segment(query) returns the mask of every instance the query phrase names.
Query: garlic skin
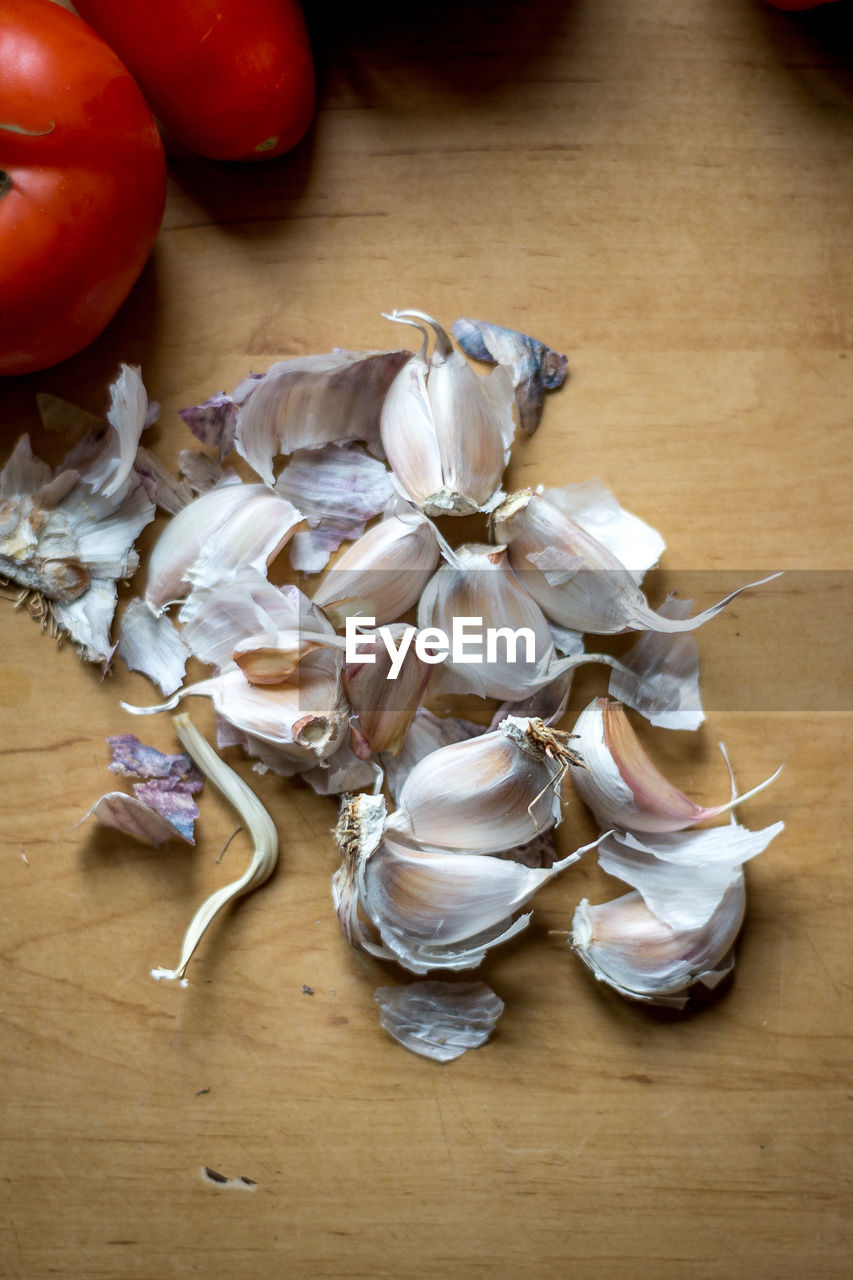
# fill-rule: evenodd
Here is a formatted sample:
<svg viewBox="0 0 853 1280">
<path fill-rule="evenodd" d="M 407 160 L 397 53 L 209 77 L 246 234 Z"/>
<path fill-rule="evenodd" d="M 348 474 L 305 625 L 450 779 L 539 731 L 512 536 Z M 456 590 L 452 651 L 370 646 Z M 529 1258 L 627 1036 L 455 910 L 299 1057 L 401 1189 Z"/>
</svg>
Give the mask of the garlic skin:
<svg viewBox="0 0 853 1280">
<path fill-rule="evenodd" d="M 482 982 L 451 982 L 432 980 L 421 980 L 403 986 L 378 988 L 373 996 L 380 1007 L 380 1023 L 399 1044 L 413 1052 L 440 1062 L 455 1060 L 470 1048 L 479 1047 L 487 1041 L 504 1009 L 504 1004 L 494 992 Z"/>
<path fill-rule="evenodd" d="M 577 850 L 548 868 L 531 868 L 516 862 L 461 852 L 436 852 L 398 845 L 382 822 L 384 804 L 381 797 L 350 797 L 344 804 L 336 833 L 343 864 L 333 879 L 333 899 L 343 931 L 352 944 L 382 958 L 391 958 L 413 973 L 425 973 L 436 968 L 456 970 L 476 967 L 490 948 L 513 937 L 529 923 L 530 913 L 514 918 L 540 888 L 579 858 L 586 849 Z M 373 941 L 359 914 L 360 910 L 380 936 L 380 944 Z"/>
<path fill-rule="evenodd" d="M 245 484 L 227 480 L 190 503 L 171 518 L 150 555 L 145 601 L 155 614 L 159 615 L 172 604 L 185 599 L 192 586 L 213 586 L 227 581 L 240 570 L 249 567 L 262 572 L 293 535 L 302 521 L 302 515 L 291 503 L 262 484 Z"/>
<path fill-rule="evenodd" d="M 573 949 L 598 979 L 628 998 L 645 1002 L 684 1008 L 690 988 L 698 983 L 713 988 L 733 967 L 731 951 L 743 921 L 745 910 L 745 880 L 739 869 L 715 911 L 704 924 L 694 929 L 677 930 L 657 918 L 645 904 L 640 893 L 635 890 L 607 903 L 592 907 L 585 898 L 574 913 L 570 942 Z"/>
<path fill-rule="evenodd" d="M 317 587 L 312 597 L 334 626 L 342 627 L 347 616 L 370 616 L 378 626 L 397 621 L 416 604 L 423 589 L 438 565 L 440 554 L 437 538 L 429 519 L 407 505 L 397 504 L 383 520 L 369 529 L 345 550 Z"/>
<path fill-rule="evenodd" d="M 511 378 L 500 366 L 487 379 L 476 375 L 461 353 L 455 350 L 446 331 L 432 318 L 417 310 L 394 311 L 388 319 L 416 326 L 423 335 L 422 345 L 397 374 L 383 403 L 380 421 L 382 444 L 397 479 L 407 495 L 428 515 L 465 515 L 486 509 L 498 490 L 514 433 Z M 429 336 L 425 324 L 434 334 L 434 351 L 428 358 Z"/>
<path fill-rule="evenodd" d="M 495 730 L 443 747 L 428 755 L 412 768 L 399 792 L 398 807 L 386 822 L 388 836 L 396 842 L 434 850 L 482 854 L 500 853 L 525 844 L 562 821 L 561 787 L 567 768 L 572 764 L 582 772 L 581 759 L 568 747 L 569 736 L 545 726 L 542 721 L 508 717 Z"/>
<path fill-rule="evenodd" d="M 779 771 L 753 789 L 722 804 L 708 807 L 697 804 L 674 786 L 661 774 L 642 748 L 621 704 L 597 697 L 580 713 L 573 730 L 585 768 L 580 769 L 570 764 L 575 789 L 592 811 L 601 827 L 616 827 L 638 832 L 675 832 L 721 815 L 757 793 L 775 779 Z"/>
<path fill-rule="evenodd" d="M 560 354 L 540 341 L 524 334 L 482 321 L 460 318 L 453 323 L 452 332 L 463 351 L 472 358 L 506 367 L 512 378 L 520 427 L 529 436 L 538 428 L 542 415 L 545 391 L 558 389 L 567 377 L 567 356 Z"/>
<path fill-rule="evenodd" d="M 266 484 L 273 485 L 273 459 L 279 454 L 289 454 L 297 450 L 358 440 L 366 442 L 373 452 L 379 452 L 379 412 L 390 383 L 410 356 L 409 350 L 355 352 L 338 351 L 277 362 L 253 385 L 238 407 L 234 446 Z"/>
</svg>

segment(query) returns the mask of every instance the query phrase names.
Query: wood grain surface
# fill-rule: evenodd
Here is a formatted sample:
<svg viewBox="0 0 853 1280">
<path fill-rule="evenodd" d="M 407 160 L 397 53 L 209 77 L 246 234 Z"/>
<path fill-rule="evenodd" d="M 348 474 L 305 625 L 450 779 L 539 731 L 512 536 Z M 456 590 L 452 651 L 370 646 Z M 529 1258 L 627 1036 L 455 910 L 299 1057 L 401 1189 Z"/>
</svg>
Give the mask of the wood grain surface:
<svg viewBox="0 0 853 1280">
<path fill-rule="evenodd" d="M 58 368 L 0 384 L 2 459 L 24 429 L 41 455 L 56 463 L 65 444 L 39 428 L 34 395 L 45 389 L 100 413 L 120 361 L 136 362 L 162 411 L 148 443 L 169 466 L 192 439 L 176 413 L 283 356 L 398 343 L 382 311 L 415 305 L 445 321 L 472 315 L 531 332 L 569 355 L 571 380 L 548 401 L 540 433 L 514 450 L 512 484 L 601 479 L 669 543 L 654 590 L 676 587 L 709 604 L 717 587 L 781 568 L 786 577 L 742 598 L 699 633 L 709 719 L 695 736 L 651 731 L 645 740 L 674 781 L 708 803 L 728 793 L 717 741 L 724 740 L 744 786 L 785 765 L 781 779 L 743 809 L 749 827 L 783 818 L 787 830 L 748 870 L 749 907 L 733 983 L 688 1013 L 650 1012 L 601 989 L 570 952 L 563 937 L 580 897 L 602 900 L 616 889 L 588 858 L 541 893 L 530 928 L 480 969 L 507 1007 L 490 1044 L 444 1067 L 405 1052 L 380 1029 L 373 991 L 403 975 L 346 947 L 330 905 L 335 805 L 297 781 L 258 776 L 236 750 L 226 754 L 275 815 L 283 850 L 276 877 L 215 924 L 191 964 L 187 988 L 151 981 L 151 966 L 175 964 L 185 926 L 200 899 L 246 864 L 245 835 L 217 860 L 236 818 L 207 785 L 195 849 L 148 849 L 79 820 L 111 782 L 106 736 L 132 730 L 166 751 L 176 747 L 168 714 L 131 723 L 119 701 L 151 702 L 151 685 L 118 662 L 107 679 L 50 640 L 24 612 L 0 600 L 2 987 L 0 991 L 0 1276 L 148 1280 L 183 1277 L 428 1278 L 590 1277 L 600 1280 L 749 1280 L 850 1275 L 851 1126 L 851 537 L 853 10 L 848 0 L 805 15 L 782 14 L 754 0 L 495 0 L 490 5 L 436 0 L 429 6 L 307 4 L 319 70 L 319 106 L 312 133 L 291 157 L 249 169 L 173 154 L 166 217 L 151 263 L 120 314 L 93 347 Z M 558 844 L 567 852 L 593 830 L 578 802 L 568 802 Z M 192 718 L 212 735 L 211 709 L 196 699 Z M 255 1186 L 206 1182 L 203 1166 Z M 572 708 L 599 686 L 579 679 Z"/>
</svg>

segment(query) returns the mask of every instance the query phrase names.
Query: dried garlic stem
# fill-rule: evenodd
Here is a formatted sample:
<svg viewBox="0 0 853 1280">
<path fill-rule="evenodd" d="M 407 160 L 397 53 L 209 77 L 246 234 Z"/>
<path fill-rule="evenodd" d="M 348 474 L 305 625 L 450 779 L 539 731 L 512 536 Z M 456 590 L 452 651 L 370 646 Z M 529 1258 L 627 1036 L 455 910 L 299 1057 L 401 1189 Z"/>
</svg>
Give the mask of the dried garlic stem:
<svg viewBox="0 0 853 1280">
<path fill-rule="evenodd" d="M 173 970 L 158 968 L 151 971 L 154 978 L 184 979 L 185 970 L 206 929 L 218 913 L 229 901 L 261 885 L 272 873 L 278 861 L 278 835 L 272 819 L 249 786 L 222 760 L 195 726 L 188 714 L 183 713 L 171 718 L 177 735 L 195 763 L 236 809 L 253 840 L 254 850 L 250 865 L 241 877 L 216 891 L 198 908 L 185 934 L 179 965 Z"/>
</svg>

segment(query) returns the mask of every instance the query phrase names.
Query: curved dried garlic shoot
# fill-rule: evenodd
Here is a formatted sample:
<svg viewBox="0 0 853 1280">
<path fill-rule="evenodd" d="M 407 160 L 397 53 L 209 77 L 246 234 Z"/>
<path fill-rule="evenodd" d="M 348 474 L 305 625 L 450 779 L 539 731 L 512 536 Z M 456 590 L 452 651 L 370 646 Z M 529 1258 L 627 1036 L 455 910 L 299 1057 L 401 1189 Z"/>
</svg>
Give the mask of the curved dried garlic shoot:
<svg viewBox="0 0 853 1280">
<path fill-rule="evenodd" d="M 184 980 L 187 966 L 208 926 L 227 903 L 264 883 L 272 873 L 277 863 L 279 846 L 276 828 L 270 816 L 252 790 L 218 755 L 195 726 L 187 713 L 171 718 L 179 739 L 196 764 L 237 810 L 253 841 L 253 855 L 249 866 L 241 877 L 217 890 L 199 907 L 185 934 L 178 966 L 174 970 L 156 968 L 151 971 L 153 977 Z"/>
</svg>

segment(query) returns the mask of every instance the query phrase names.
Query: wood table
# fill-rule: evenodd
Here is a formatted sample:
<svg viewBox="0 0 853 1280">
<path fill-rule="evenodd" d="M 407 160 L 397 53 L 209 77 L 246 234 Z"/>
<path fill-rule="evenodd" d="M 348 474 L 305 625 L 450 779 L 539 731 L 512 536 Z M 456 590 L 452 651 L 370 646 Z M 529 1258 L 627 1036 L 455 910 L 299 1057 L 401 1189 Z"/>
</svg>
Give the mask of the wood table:
<svg viewBox="0 0 853 1280">
<path fill-rule="evenodd" d="M 708 718 L 696 735 L 649 730 L 645 742 L 674 782 L 704 802 L 725 798 L 729 784 L 716 745 L 723 740 L 744 787 L 785 765 L 780 779 L 741 811 L 750 828 L 783 818 L 786 831 L 747 870 L 749 905 L 733 983 L 681 1014 L 633 1005 L 597 984 L 565 944 L 576 902 L 619 893 L 589 856 L 541 892 L 530 928 L 478 971 L 507 1004 L 491 1042 L 444 1067 L 404 1051 L 380 1028 L 373 991 L 406 975 L 347 948 L 330 905 L 335 804 L 298 781 L 258 775 L 237 749 L 225 754 L 276 817 L 283 851 L 275 878 L 216 923 L 191 964 L 187 988 L 151 981 L 151 966 L 174 964 L 187 921 L 205 895 L 246 865 L 245 835 L 218 858 L 236 822 L 228 804 L 206 786 L 195 850 L 151 849 L 79 820 L 113 783 L 105 737 L 133 730 L 164 751 L 177 746 L 168 714 L 131 722 L 119 701 L 151 702 L 152 685 L 117 662 L 108 678 L 50 640 L 26 613 L 0 601 L 2 732 L 2 1198 L 0 1274 L 11 1277 L 366 1277 L 569 1277 L 731 1280 L 850 1275 L 851 1109 L 851 507 L 853 91 L 850 3 L 789 16 L 754 0 L 436 3 L 427 7 L 308 5 L 320 79 L 316 125 L 295 154 L 251 169 L 172 155 L 167 213 L 152 259 L 121 313 L 93 346 L 61 366 L 0 386 L 3 459 L 21 430 L 55 464 L 66 444 L 40 429 L 34 395 L 46 390 L 100 414 L 121 360 L 137 364 L 162 411 L 147 443 L 170 467 L 193 440 L 176 411 L 292 355 L 399 343 L 383 311 L 419 306 L 445 322 L 471 315 L 532 333 L 569 355 L 570 381 L 548 400 L 540 432 L 517 443 L 508 480 L 514 486 L 600 479 L 667 538 L 661 572 L 648 585 L 656 604 L 670 588 L 708 605 L 718 590 L 781 568 L 786 576 L 743 596 L 698 633 Z M 594 829 L 578 803 L 568 799 L 558 847 L 568 852 Z M 600 673 L 577 680 L 572 710 L 602 686 Z M 186 704 L 208 736 L 215 725 L 207 702 Z M 255 1184 L 211 1182 L 202 1169 Z"/>
</svg>

